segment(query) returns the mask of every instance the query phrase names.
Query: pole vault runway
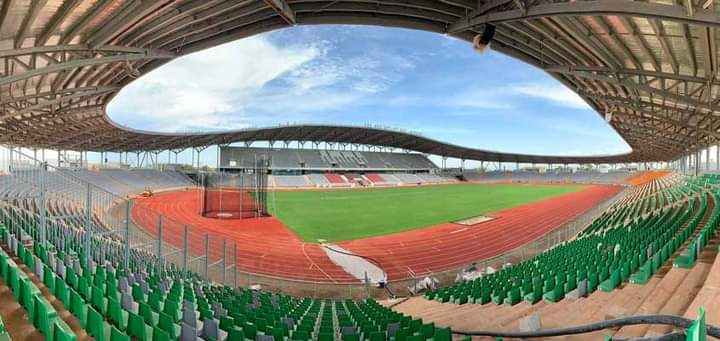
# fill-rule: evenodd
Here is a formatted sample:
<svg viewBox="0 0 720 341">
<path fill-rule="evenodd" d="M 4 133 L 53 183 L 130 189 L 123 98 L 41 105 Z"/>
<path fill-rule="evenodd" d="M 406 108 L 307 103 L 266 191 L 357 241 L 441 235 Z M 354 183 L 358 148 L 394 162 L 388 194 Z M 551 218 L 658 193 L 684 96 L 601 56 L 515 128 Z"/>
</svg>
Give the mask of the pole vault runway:
<svg viewBox="0 0 720 341">
<path fill-rule="evenodd" d="M 407 278 L 409 269 L 418 274 L 443 271 L 499 255 L 533 241 L 586 212 L 618 193 L 622 188 L 618 186 L 596 185 L 583 190 L 487 214 L 497 218 L 471 227 L 451 223 L 441 224 L 395 234 L 337 243 L 343 248 L 360 255 L 371 257 L 379 262 L 387 273 L 389 281 Z M 195 190 L 156 194 L 152 197 L 136 199 L 132 212 L 132 218 L 137 225 L 151 235 L 156 236 L 157 212 L 165 217 L 163 239 L 170 244 L 179 247 L 183 247 L 183 224 L 191 226 L 189 245 L 191 254 L 200 255 L 204 250 L 204 233 L 210 233 L 210 259 L 215 260 L 222 258 L 222 239 L 227 239 L 229 250 L 232 242 L 237 243 L 238 254 L 237 261 L 241 270 L 246 272 L 290 279 L 332 283 L 358 282 L 359 281 L 332 262 L 318 244 L 303 242 L 294 233 L 275 217 L 256 218 L 240 220 L 226 220 L 207 218 L 200 215 L 199 193 Z"/>
</svg>

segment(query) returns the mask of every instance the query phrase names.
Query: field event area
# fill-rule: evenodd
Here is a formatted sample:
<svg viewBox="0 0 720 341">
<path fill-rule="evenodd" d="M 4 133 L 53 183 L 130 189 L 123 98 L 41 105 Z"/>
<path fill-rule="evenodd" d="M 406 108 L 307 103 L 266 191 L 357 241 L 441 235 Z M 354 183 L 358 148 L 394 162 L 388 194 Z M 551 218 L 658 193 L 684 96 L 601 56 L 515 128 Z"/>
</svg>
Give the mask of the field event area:
<svg viewBox="0 0 720 341">
<path fill-rule="evenodd" d="M 466 219 L 507 208 L 578 191 L 589 187 L 582 185 L 525 185 L 503 184 L 464 184 L 390 188 L 367 190 L 287 191 L 277 191 L 270 194 L 269 202 L 270 212 L 296 233 L 302 239 L 309 242 L 324 240 L 331 242 L 364 238 L 401 232 L 442 223 Z"/>
</svg>

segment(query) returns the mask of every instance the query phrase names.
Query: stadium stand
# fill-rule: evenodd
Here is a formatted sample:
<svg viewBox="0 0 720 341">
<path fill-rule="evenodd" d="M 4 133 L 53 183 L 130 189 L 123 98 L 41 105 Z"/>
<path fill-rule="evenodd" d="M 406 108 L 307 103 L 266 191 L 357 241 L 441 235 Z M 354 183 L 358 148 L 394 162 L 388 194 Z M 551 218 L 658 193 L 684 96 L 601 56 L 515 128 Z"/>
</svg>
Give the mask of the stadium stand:
<svg viewBox="0 0 720 341">
<path fill-rule="evenodd" d="M 673 266 L 690 268 L 696 259 L 695 250 L 703 247 L 717 227 L 720 208 L 714 204 L 720 196 L 720 192 L 715 188 L 718 183 L 718 178 L 706 175 L 665 189 L 620 207 L 616 206 L 598 218 L 575 239 L 543 253 L 536 257 L 460 285 L 427 292 L 424 297 L 444 302 L 485 304 L 490 303 L 515 305 L 523 300 L 534 304 L 544 299 L 549 302 L 558 302 L 573 291 L 591 293 L 597 290 L 610 292 L 623 282 L 646 284 L 651 276 L 692 236 L 692 241 L 683 254 L 674 259 Z M 708 224 L 703 227 L 700 223 L 707 211 L 711 211 Z M 669 206 L 665 205 L 682 200 L 684 204 Z"/>
<path fill-rule="evenodd" d="M 201 338 L 205 340 L 253 340 L 264 335 L 277 339 L 308 340 L 358 340 L 365 339 L 376 340 L 404 336 L 445 341 L 451 340 L 451 331 L 393 311 L 370 299 L 363 301 L 337 301 L 295 298 L 279 294 L 259 292 L 248 289 L 236 289 L 204 281 L 196 274 L 181 271 L 172 263 L 160 262 L 153 254 L 146 251 L 125 248 L 107 234 L 88 235 L 82 228 L 66 222 L 53 220 L 48 222 L 52 228 L 46 242 L 39 242 L 41 232 L 36 219 L 37 207 L 32 196 L 12 202 L 15 207 L 3 205 L 0 232 L 4 250 L 0 252 L 0 267 L 4 282 L 9 283 L 17 300 L 28 310 L 30 318 L 42 334 L 53 340 L 77 340 L 75 334 L 40 292 L 41 288 L 52 294 L 77 320 L 87 334 L 97 340 L 164 340 Z M 42 282 L 39 289 L 19 267 L 25 266 Z M 19 264 L 10 259 L 10 255 L 17 256 Z"/>
<path fill-rule="evenodd" d="M 348 182 L 344 176 L 338 174 L 330 173 L 325 173 L 324 175 L 330 184 L 335 185 L 344 185 L 348 184 Z"/>
<path fill-rule="evenodd" d="M 232 169 L 250 167 L 254 164 L 254 160 L 261 159 L 271 160 L 271 170 L 297 170 L 301 169 L 326 171 L 340 169 L 350 171 L 365 170 L 388 171 L 405 171 L 410 170 L 417 171 L 437 169 L 435 164 L 422 154 L 416 153 L 403 153 L 327 150 L 293 149 L 278 149 L 234 147 L 222 148 L 221 159 L 221 169 Z"/>
<path fill-rule="evenodd" d="M 301 175 L 275 175 L 271 176 L 274 182 L 273 185 L 276 187 L 309 187 L 310 184 L 305 176 Z"/>
<path fill-rule="evenodd" d="M 144 169 L 131 170 L 119 169 L 101 169 L 96 171 L 83 169 L 60 169 L 61 172 L 67 172 L 72 175 L 110 192 L 116 195 L 123 196 L 140 193 L 146 189 L 155 190 L 190 187 L 195 185 L 191 179 L 179 172 L 175 171 L 163 171 Z"/>
<path fill-rule="evenodd" d="M 481 172 L 467 171 L 462 174 L 468 181 L 479 182 L 508 182 L 543 183 L 585 183 L 608 184 L 624 184 L 631 173 L 624 171 L 611 171 L 606 173 L 593 171 L 559 172 L 504 171 L 497 171 Z"/>
</svg>

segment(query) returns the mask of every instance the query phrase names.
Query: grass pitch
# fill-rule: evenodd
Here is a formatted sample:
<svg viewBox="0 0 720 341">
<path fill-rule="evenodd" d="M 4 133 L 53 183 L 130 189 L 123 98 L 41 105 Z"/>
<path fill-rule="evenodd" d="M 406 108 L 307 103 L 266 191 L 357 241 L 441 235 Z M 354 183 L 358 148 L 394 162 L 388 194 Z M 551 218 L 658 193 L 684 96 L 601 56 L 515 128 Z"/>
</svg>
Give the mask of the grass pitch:
<svg viewBox="0 0 720 341">
<path fill-rule="evenodd" d="M 302 240 L 315 243 L 319 239 L 324 239 L 330 242 L 357 239 L 405 231 L 436 224 L 459 220 L 535 201 L 578 191 L 588 187 L 580 185 L 562 186 L 532 185 L 463 184 L 375 189 L 369 190 L 345 190 L 282 192 L 270 193 L 268 199 L 271 213 L 299 235 Z"/>
</svg>

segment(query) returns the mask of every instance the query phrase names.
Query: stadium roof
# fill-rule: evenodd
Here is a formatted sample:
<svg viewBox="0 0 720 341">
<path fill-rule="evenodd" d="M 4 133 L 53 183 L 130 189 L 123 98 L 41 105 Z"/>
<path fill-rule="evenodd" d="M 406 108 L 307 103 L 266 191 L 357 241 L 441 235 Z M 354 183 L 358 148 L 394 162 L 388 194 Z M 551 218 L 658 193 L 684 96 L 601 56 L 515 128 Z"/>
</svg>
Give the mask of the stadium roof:
<svg viewBox="0 0 720 341">
<path fill-rule="evenodd" d="M 394 146 L 420 151 L 476 159 L 530 162 L 602 162 L 671 160 L 720 140 L 718 112 L 718 29 L 720 22 L 718 0 L 668 0 L 633 1 L 625 0 L 565 1 L 520 0 L 252 0 L 242 1 L 192 0 L 2 0 L 0 12 L 0 142 L 29 147 L 105 151 L 170 149 L 265 137 L 280 141 L 295 137 L 306 141 L 319 140 Z M 163 134 L 126 129 L 113 123 L 104 112 L 107 104 L 125 84 L 176 57 L 263 32 L 297 24 L 365 24 L 409 28 L 449 34 L 469 42 L 489 24 L 497 26 L 492 48 L 545 70 L 584 98 L 599 114 L 612 113 L 610 123 L 634 150 L 630 154 L 607 157 L 569 158 L 506 154 L 463 148 L 404 133 L 357 127 L 298 126 L 213 134 Z"/>
</svg>

